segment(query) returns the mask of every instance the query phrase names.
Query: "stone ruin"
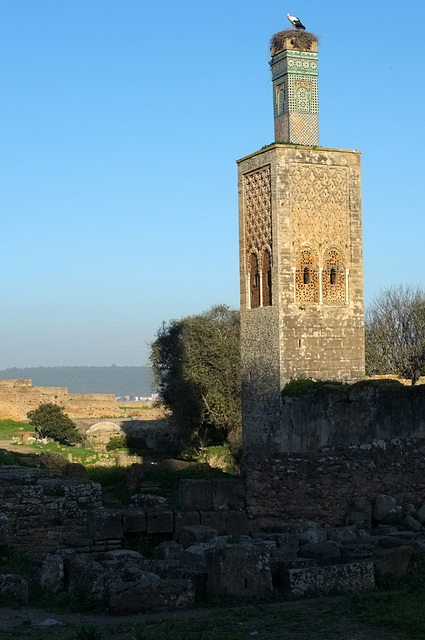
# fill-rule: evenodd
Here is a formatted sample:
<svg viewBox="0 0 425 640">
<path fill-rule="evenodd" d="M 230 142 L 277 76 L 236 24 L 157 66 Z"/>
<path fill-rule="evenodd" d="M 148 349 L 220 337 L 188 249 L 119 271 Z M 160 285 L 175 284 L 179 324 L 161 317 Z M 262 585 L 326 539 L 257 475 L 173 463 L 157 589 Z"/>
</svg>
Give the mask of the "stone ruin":
<svg viewBox="0 0 425 640">
<path fill-rule="evenodd" d="M 226 593 L 250 599 L 266 597 L 275 589 L 288 594 L 301 595 L 338 589 L 343 590 L 365 590 L 375 588 L 375 573 L 399 577 L 406 574 L 415 558 L 422 558 L 425 552 L 425 504 L 412 494 L 369 494 L 369 499 L 355 499 L 347 508 L 340 526 L 326 526 L 309 519 L 286 520 L 276 517 L 249 517 L 246 506 L 247 493 L 243 479 L 181 480 L 178 505 L 172 508 L 162 496 L 147 494 L 133 495 L 129 506 L 111 509 L 103 507 L 100 485 L 86 480 L 69 478 L 46 470 L 9 465 L 0 468 L 0 547 L 4 553 L 8 547 L 29 553 L 32 558 L 31 579 L 45 591 L 53 594 L 77 591 L 85 601 L 112 613 L 137 612 L 182 608 Z M 28 579 L 11 571 L 0 572 L 0 594 L 22 603 L 28 602 Z M 134 550 L 141 541 L 153 544 L 153 555 Z"/>
</svg>

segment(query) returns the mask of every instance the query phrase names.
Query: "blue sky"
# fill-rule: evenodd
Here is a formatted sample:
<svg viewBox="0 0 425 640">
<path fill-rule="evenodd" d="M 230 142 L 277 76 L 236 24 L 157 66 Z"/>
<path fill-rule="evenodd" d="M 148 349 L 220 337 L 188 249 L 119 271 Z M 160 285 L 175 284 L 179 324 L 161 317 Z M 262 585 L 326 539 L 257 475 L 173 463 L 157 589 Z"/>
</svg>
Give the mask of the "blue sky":
<svg viewBox="0 0 425 640">
<path fill-rule="evenodd" d="M 423 191 L 425 162 L 424 85 L 420 71 L 425 49 L 420 29 L 425 20 L 425 4 L 416 0 L 401 6 L 393 2 L 298 1 L 288 6 L 264 0 L 148 2 L 140 0 L 0 0 L 0 157 L 3 278 L 0 285 L 3 325 L 1 335 L 0 368 L 65 365 L 146 365 L 149 343 L 162 321 L 200 312 L 219 302 L 239 307 L 236 160 L 273 141 L 272 97 L 268 45 L 270 35 L 290 26 L 285 13 L 298 15 L 308 29 L 320 35 L 319 62 L 320 140 L 321 146 L 362 149 L 365 302 L 369 301 L 384 287 L 400 283 L 424 285 L 424 223 Z"/>
</svg>

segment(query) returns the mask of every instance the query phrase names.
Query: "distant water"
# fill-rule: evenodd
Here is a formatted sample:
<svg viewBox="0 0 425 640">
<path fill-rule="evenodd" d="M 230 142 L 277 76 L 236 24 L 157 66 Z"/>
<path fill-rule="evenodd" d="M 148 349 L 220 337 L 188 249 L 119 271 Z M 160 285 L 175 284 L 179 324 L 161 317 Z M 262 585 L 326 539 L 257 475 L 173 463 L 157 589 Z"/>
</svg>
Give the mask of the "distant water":
<svg viewBox="0 0 425 640">
<path fill-rule="evenodd" d="M 69 393 L 111 393 L 117 396 L 143 397 L 148 397 L 154 392 L 152 370 L 147 366 L 117 366 L 113 365 L 106 367 L 65 367 L 8 368 L 0 371 L 0 379 L 31 379 L 33 386 L 47 386 L 68 387 Z"/>
</svg>

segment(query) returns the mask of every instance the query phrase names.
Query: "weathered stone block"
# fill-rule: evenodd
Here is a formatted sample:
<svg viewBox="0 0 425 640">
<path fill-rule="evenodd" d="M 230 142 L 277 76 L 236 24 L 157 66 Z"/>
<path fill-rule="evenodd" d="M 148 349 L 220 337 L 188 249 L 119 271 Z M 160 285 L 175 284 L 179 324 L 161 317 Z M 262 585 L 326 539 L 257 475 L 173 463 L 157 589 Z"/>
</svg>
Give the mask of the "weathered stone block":
<svg viewBox="0 0 425 640">
<path fill-rule="evenodd" d="M 193 586 L 190 580 L 171 580 L 161 580 L 149 582 L 123 583 L 120 589 L 111 594 L 108 600 L 108 607 L 112 613 L 137 613 L 147 611 L 160 611 L 164 610 L 182 608 L 193 602 L 195 598 Z"/>
<path fill-rule="evenodd" d="M 340 549 L 336 542 L 328 541 L 315 544 L 313 543 L 302 546 L 298 552 L 298 557 L 313 559 L 320 562 L 329 562 L 340 556 Z"/>
<path fill-rule="evenodd" d="M 9 543 L 9 533 L 10 535 L 9 527 L 9 523 L 8 518 L 6 514 L 2 512 L 0 512 L 0 547 L 3 546 L 7 546 Z"/>
<path fill-rule="evenodd" d="M 131 533 L 142 533 L 146 532 L 147 525 L 146 520 L 146 512 L 144 509 L 136 507 L 129 507 L 121 510 L 122 514 L 122 518 L 123 528 L 124 534 Z"/>
<path fill-rule="evenodd" d="M 183 552 L 183 546 L 175 541 L 171 540 L 169 541 L 165 541 L 159 544 L 154 550 L 154 554 L 155 558 L 163 560 L 179 560 Z"/>
<path fill-rule="evenodd" d="M 245 489 L 244 480 L 237 478 L 233 479 L 218 479 L 212 481 L 213 495 L 213 509 L 220 511 L 224 510 L 245 511 Z"/>
<path fill-rule="evenodd" d="M 210 527 L 205 526 L 201 525 L 191 526 L 185 527 L 180 529 L 177 537 L 177 541 L 185 548 L 199 543 L 206 542 L 217 536 L 217 530 Z"/>
<path fill-rule="evenodd" d="M 404 576 L 408 573 L 412 559 L 415 553 L 412 547 L 408 546 L 399 546 L 394 548 L 384 549 L 380 548 L 375 550 L 375 557 L 374 561 L 375 565 L 382 574 L 396 577 L 400 577 Z"/>
<path fill-rule="evenodd" d="M 373 518 L 378 521 L 382 521 L 387 518 L 390 512 L 396 507 L 396 503 L 395 499 L 391 496 L 382 494 L 375 497 L 373 504 Z"/>
<path fill-rule="evenodd" d="M 175 529 L 175 536 L 177 537 L 179 530 L 183 527 L 201 525 L 200 515 L 199 511 L 174 511 Z"/>
<path fill-rule="evenodd" d="M 339 564 L 328 566 L 301 568 L 291 569 L 286 572 L 284 579 L 285 588 L 295 595 L 300 595 L 308 592 L 321 591 L 325 592 L 335 588 L 339 589 L 360 591 L 374 588 L 375 584 L 373 562 L 362 562 L 358 563 Z"/>
<path fill-rule="evenodd" d="M 103 508 L 99 509 L 93 510 L 88 513 L 88 528 L 89 534 L 93 537 L 94 541 L 110 539 L 122 539 L 124 534 L 122 520 L 122 515 L 120 510 L 106 509 Z"/>
<path fill-rule="evenodd" d="M 244 535 L 249 533 L 250 529 L 250 524 L 246 513 L 241 511 L 208 511 L 206 512 L 200 512 L 201 524 L 207 527 L 215 528 L 219 534 L 239 534 Z"/>
<path fill-rule="evenodd" d="M 329 541 L 333 541 L 339 543 L 350 542 L 354 542 L 357 538 L 357 529 L 353 526 L 344 526 L 346 527 L 341 527 L 329 529 L 327 533 L 328 539 Z"/>
<path fill-rule="evenodd" d="M 176 576 L 175 577 L 191 581 L 193 587 L 195 596 L 195 600 L 205 600 L 207 593 L 207 580 L 208 576 L 207 571 L 201 568 L 191 567 L 179 567 L 175 572 Z"/>
<path fill-rule="evenodd" d="M 157 511 L 147 511 L 147 534 L 166 533 L 174 533 L 174 515 L 173 511 L 165 510 L 161 510 Z"/>
<path fill-rule="evenodd" d="M 167 499 L 162 496 L 147 494 L 136 494 L 131 497 L 131 501 L 134 505 L 142 508 L 146 510 L 164 510 L 168 509 Z"/>
<path fill-rule="evenodd" d="M 63 559 L 61 556 L 54 554 L 46 554 L 40 561 L 39 565 L 36 569 L 38 577 L 38 581 L 41 587 L 52 593 L 56 593 L 64 588 L 64 564 Z"/>
<path fill-rule="evenodd" d="M 0 574 L 0 593 L 3 597 L 8 598 L 13 602 L 17 602 L 25 604 L 28 603 L 28 584 L 26 580 L 19 575 L 11 574 Z"/>
<path fill-rule="evenodd" d="M 65 582 L 67 587 L 77 587 L 86 598 L 90 601 L 97 602 L 103 599 L 107 591 L 112 579 L 111 573 L 104 569 L 101 564 L 95 561 L 91 556 L 83 554 L 69 555 L 64 559 L 65 577 Z"/>
<path fill-rule="evenodd" d="M 248 547 L 244 545 L 232 545 L 224 548 L 209 551 L 206 555 L 208 576 L 207 585 L 207 596 L 213 597 L 224 591 L 236 595 L 250 597 L 264 597 L 268 591 L 272 591 L 272 576 L 270 566 L 270 555 L 257 547 Z"/>
<path fill-rule="evenodd" d="M 345 525 L 352 525 L 358 523 L 366 524 L 368 526 L 370 525 L 372 517 L 372 507 L 371 503 L 367 500 L 362 498 L 356 498 L 350 506 L 345 519 Z"/>
<path fill-rule="evenodd" d="M 211 510 L 213 506 L 213 498 L 212 483 L 210 480 L 194 479 L 180 480 L 179 489 L 179 504 L 181 509 L 190 511 L 201 510 Z"/>
</svg>

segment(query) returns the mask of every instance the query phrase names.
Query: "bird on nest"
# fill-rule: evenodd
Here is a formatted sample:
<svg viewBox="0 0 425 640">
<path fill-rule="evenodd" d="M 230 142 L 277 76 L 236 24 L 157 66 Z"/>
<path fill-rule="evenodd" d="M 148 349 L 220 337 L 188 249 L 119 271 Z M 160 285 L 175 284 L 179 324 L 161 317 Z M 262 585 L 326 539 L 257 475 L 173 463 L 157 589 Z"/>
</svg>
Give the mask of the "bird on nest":
<svg viewBox="0 0 425 640">
<path fill-rule="evenodd" d="M 292 16 L 288 13 L 287 15 L 288 19 L 291 23 L 294 28 L 300 30 L 305 30 L 305 27 L 297 17 L 293 16 Z"/>
</svg>

